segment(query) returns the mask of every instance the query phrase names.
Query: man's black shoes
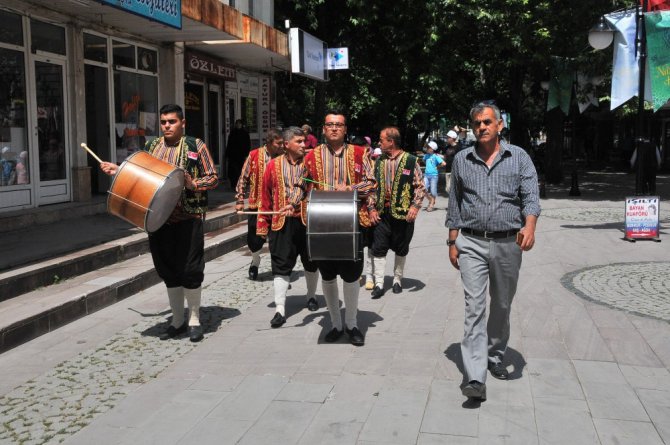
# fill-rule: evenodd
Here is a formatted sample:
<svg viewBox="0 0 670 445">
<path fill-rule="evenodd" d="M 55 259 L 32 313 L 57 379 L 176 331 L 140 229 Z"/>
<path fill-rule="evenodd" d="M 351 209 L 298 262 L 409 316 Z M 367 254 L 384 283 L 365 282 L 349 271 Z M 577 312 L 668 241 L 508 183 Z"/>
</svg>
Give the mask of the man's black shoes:
<svg viewBox="0 0 670 445">
<path fill-rule="evenodd" d="M 202 328 L 199 324 L 195 326 L 189 326 L 189 333 L 190 341 L 193 342 L 197 342 L 201 341 L 204 337 Z"/>
<path fill-rule="evenodd" d="M 165 332 L 161 333 L 159 337 L 160 340 L 166 340 L 174 338 L 187 332 L 188 325 L 185 321 L 180 327 L 176 328 L 174 326 L 170 325 Z"/>
<path fill-rule="evenodd" d="M 371 293 L 371 298 L 373 299 L 377 299 L 384 295 L 384 290 L 380 287 L 379 286 L 375 286 Z"/>
<path fill-rule="evenodd" d="M 494 378 L 502 380 L 506 380 L 509 378 L 509 374 L 507 370 L 501 362 L 495 363 L 489 362 L 488 368 Z"/>
<path fill-rule="evenodd" d="M 332 343 L 336 341 L 342 336 L 343 332 L 342 330 L 338 330 L 337 328 L 333 328 L 324 338 L 325 342 Z"/>
<path fill-rule="evenodd" d="M 402 287 L 400 283 L 394 283 L 392 289 L 394 294 L 398 294 L 402 292 Z"/>
<path fill-rule="evenodd" d="M 254 281 L 257 279 L 258 275 L 258 267 L 253 265 L 252 264 L 249 268 L 248 273 L 249 279 L 254 280 Z"/>
<path fill-rule="evenodd" d="M 281 326 L 286 322 L 286 318 L 278 312 L 276 312 L 270 323 L 272 328 L 277 328 Z"/>
<path fill-rule="evenodd" d="M 463 387 L 462 392 L 463 395 L 469 398 L 478 400 L 482 401 L 486 401 L 486 385 L 483 383 L 474 380 L 469 382 L 466 386 Z"/>
<path fill-rule="evenodd" d="M 355 346 L 363 346 L 364 344 L 364 338 L 362 334 L 357 327 L 355 327 L 351 329 L 346 329 L 346 332 L 348 337 L 351 344 Z"/>
<path fill-rule="evenodd" d="M 317 300 L 313 297 L 312 297 L 307 301 L 307 305 L 308 310 L 313 312 L 318 310 L 319 308 L 319 306 Z"/>
</svg>

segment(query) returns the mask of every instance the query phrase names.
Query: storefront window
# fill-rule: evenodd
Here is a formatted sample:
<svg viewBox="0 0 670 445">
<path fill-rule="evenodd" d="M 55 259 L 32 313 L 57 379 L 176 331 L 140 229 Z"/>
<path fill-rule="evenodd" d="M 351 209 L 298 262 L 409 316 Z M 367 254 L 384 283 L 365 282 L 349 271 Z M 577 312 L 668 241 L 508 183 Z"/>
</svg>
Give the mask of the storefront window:
<svg viewBox="0 0 670 445">
<path fill-rule="evenodd" d="M 84 42 L 84 58 L 96 62 L 107 63 L 107 40 L 106 38 L 86 33 L 83 34 Z"/>
<path fill-rule="evenodd" d="M 41 51 L 64 55 L 66 54 L 65 31 L 63 27 L 32 19 L 30 29 L 32 49 L 34 51 Z"/>
<path fill-rule="evenodd" d="M 158 135 L 158 82 L 157 77 L 122 71 L 115 71 L 114 76 L 115 118 L 116 149 L 116 162 L 121 163 L 129 155 L 143 148 L 146 141 Z"/>
<path fill-rule="evenodd" d="M 66 178 L 65 157 L 65 149 L 63 79 L 63 67 L 57 64 L 37 61 L 35 65 L 36 94 L 39 164 L 40 181 L 62 180 Z"/>
<path fill-rule="evenodd" d="M 0 42 L 21 46 L 23 46 L 23 41 L 22 20 L 21 16 L 6 11 L 0 10 L 0 22 L 2 25 L 0 28 Z"/>
<path fill-rule="evenodd" d="M 203 85 L 197 84 L 187 84 L 185 87 L 185 115 L 187 126 L 187 131 L 188 135 L 205 140 L 204 129 L 204 108 Z"/>
<path fill-rule="evenodd" d="M 241 118 L 245 124 L 245 128 L 251 133 L 256 133 L 258 130 L 258 101 L 256 98 L 246 97 L 243 96 L 241 99 Z"/>
<path fill-rule="evenodd" d="M 141 47 L 137 47 L 138 59 L 138 67 L 140 70 L 147 71 L 154 73 L 158 72 L 157 71 L 157 51 Z"/>
<path fill-rule="evenodd" d="M 28 159 L 25 96 L 25 80 L 24 57 L 22 52 L 0 48 L 0 186 L 10 186 L 30 183 L 30 173 Z"/>
<path fill-rule="evenodd" d="M 136 56 L 135 52 L 136 48 L 133 44 L 127 43 L 114 40 L 112 41 L 113 51 L 113 62 L 115 66 L 118 66 L 130 68 L 136 68 L 135 58 Z"/>
</svg>

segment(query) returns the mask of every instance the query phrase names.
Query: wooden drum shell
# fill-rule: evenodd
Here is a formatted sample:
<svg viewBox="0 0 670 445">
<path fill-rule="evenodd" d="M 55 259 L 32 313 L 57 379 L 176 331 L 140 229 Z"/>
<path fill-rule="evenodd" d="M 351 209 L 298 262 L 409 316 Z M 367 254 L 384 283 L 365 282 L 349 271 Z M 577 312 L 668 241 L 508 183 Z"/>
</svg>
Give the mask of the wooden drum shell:
<svg viewBox="0 0 670 445">
<path fill-rule="evenodd" d="M 129 156 L 121 165 L 112 183 L 108 194 L 107 207 L 110 213 L 123 219 L 148 232 L 156 231 L 166 222 L 181 196 L 184 185 L 184 171 L 155 157 L 144 151 L 139 151 Z"/>
</svg>

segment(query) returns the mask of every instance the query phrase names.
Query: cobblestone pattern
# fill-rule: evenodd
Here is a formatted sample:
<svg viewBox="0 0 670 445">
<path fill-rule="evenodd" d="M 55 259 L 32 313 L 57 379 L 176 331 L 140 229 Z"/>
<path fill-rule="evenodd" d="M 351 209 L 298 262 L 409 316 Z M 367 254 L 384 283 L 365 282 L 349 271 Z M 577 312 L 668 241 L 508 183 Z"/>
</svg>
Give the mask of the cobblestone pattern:
<svg viewBox="0 0 670 445">
<path fill-rule="evenodd" d="M 565 275 L 561 281 L 566 288 L 583 298 L 636 314 L 670 321 L 670 262 L 644 262 L 640 263 L 620 263 L 582 269 Z"/>
<path fill-rule="evenodd" d="M 571 208 L 543 209 L 541 217 L 545 217 L 569 221 L 582 222 L 614 223 L 619 222 L 623 224 L 625 219 L 624 205 L 622 203 L 621 207 L 613 208 Z M 662 209 L 659 219 L 660 222 L 670 222 L 670 211 L 663 211 Z"/>
<path fill-rule="evenodd" d="M 0 398 L 0 444 L 48 444 L 61 442 L 87 425 L 98 415 L 111 409 L 134 388 L 158 376 L 165 368 L 198 345 L 184 338 L 173 341 L 161 341 L 156 337 L 168 327 L 161 314 L 153 317 L 147 317 L 140 322 L 118 333 L 102 346 L 79 355 L 58 365 L 47 373 L 20 386 Z M 206 286 L 203 290 L 203 306 L 201 310 L 201 322 L 206 337 L 264 296 L 271 295 L 272 281 L 250 281 L 247 277 L 247 266 L 237 270 Z M 260 273 L 269 272 L 269 261 L 261 264 Z"/>
</svg>

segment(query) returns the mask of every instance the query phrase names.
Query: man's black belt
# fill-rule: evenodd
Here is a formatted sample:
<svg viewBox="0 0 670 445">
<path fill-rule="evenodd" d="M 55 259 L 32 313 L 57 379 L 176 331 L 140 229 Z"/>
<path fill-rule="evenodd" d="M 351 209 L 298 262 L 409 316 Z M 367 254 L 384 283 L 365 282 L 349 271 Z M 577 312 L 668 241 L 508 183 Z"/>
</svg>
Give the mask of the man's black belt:
<svg viewBox="0 0 670 445">
<path fill-rule="evenodd" d="M 508 238 L 516 235 L 520 231 L 517 229 L 506 231 L 497 231 L 493 232 L 489 231 L 483 231 L 472 229 L 466 228 L 462 228 L 461 232 L 465 234 L 481 237 L 487 239 L 497 239 Z"/>
</svg>

